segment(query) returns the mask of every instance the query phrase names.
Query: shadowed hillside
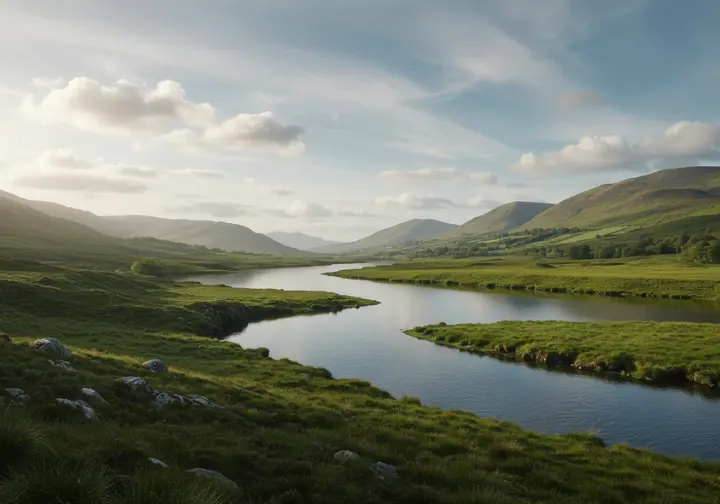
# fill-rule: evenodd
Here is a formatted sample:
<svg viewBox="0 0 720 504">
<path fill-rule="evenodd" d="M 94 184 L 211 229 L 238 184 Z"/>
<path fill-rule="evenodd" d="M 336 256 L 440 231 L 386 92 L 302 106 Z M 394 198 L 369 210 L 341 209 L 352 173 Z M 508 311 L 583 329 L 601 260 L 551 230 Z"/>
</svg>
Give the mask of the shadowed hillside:
<svg viewBox="0 0 720 504">
<path fill-rule="evenodd" d="M 465 234 L 472 235 L 476 235 L 494 232 L 503 232 L 521 226 L 552 206 L 552 204 L 535 202 L 522 202 L 521 201 L 508 203 L 496 208 L 463 224 L 445 235 L 448 237 L 458 237 Z"/>
</svg>

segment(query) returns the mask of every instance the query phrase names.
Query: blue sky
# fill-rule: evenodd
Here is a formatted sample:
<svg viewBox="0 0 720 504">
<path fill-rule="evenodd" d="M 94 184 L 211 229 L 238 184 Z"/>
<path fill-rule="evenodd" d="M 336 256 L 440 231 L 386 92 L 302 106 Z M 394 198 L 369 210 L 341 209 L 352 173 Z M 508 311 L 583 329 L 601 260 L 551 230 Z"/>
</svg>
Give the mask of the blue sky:
<svg viewBox="0 0 720 504">
<path fill-rule="evenodd" d="M 720 87 L 720 4 L 711 0 L 673 1 L 497 0 L 432 2 L 428 0 L 245 0 L 125 0 L 22 0 L 0 6 L 0 28 L 7 42 L 0 47 L 0 188 L 31 198 L 54 201 L 104 214 L 146 214 L 177 218 L 221 220 L 245 224 L 259 231 L 298 230 L 334 239 L 354 239 L 407 218 L 426 217 L 460 223 L 511 200 L 557 201 L 594 186 L 665 167 L 717 162 L 720 143 L 717 91 Z"/>
</svg>

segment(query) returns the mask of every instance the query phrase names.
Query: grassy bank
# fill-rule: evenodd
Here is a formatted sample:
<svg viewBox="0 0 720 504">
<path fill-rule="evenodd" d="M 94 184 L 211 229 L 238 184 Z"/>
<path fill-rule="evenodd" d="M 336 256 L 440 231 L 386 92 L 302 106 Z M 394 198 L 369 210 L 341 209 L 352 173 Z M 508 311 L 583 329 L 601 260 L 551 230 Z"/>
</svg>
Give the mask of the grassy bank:
<svg viewBox="0 0 720 504">
<path fill-rule="evenodd" d="M 12 337 L 12 343 L 0 337 L 0 389 L 21 388 L 29 397 L 24 403 L 0 396 L 0 502 L 22 504 L 70 503 L 157 504 L 412 503 L 712 503 L 720 491 L 720 464 L 672 458 L 623 446 L 605 447 L 597 437 L 587 434 L 552 436 L 534 434 L 509 423 L 478 418 L 470 413 L 424 407 L 412 398 L 396 399 L 360 380 L 334 380 L 326 370 L 266 358 L 268 353 L 201 336 L 241 319 L 314 312 L 369 303 L 363 300 L 327 293 L 242 290 L 165 282 L 124 274 L 36 265 L 0 275 L 0 330 Z M 141 376 L 156 390 L 205 396 L 223 408 L 176 405 L 157 408 L 142 396 L 129 394 L 114 381 L 123 376 Z M 72 352 L 73 372 L 50 365 L 47 356 L 29 345 L 39 337 L 58 337 Z M 55 404 L 55 398 L 79 399 L 81 387 L 93 387 L 107 402 L 85 398 L 96 411 L 98 420 L 87 422 L 80 412 Z M 219 471 L 239 486 L 230 490 L 184 471 L 197 467 Z M 369 468 L 378 460 L 397 466 L 398 479 L 381 478 Z M 170 374 L 154 374 L 142 368 L 143 361 L 160 357 L 170 368 Z M 355 451 L 360 456 L 342 463 L 334 458 L 336 450 Z M 148 457 L 160 459 L 170 467 L 164 470 L 150 463 Z"/>
<path fill-rule="evenodd" d="M 664 322 L 628 322 L 598 323 L 543 321 L 508 321 L 489 324 L 431 325 L 406 331 L 411 336 L 470 351 L 546 365 L 552 367 L 563 366 L 591 372 L 614 373 L 644 381 L 666 383 L 691 383 L 712 387 L 720 386 L 720 330 L 717 325 Z"/>
<path fill-rule="evenodd" d="M 345 278 L 477 288 L 494 288 L 608 295 L 714 300 L 720 298 L 720 267 L 707 265 L 689 265 L 676 257 L 659 256 L 650 258 L 635 259 L 579 261 L 565 260 L 548 260 L 538 261 L 515 257 L 502 257 L 487 259 L 446 259 L 409 261 L 392 265 L 341 271 L 331 274 Z"/>
</svg>

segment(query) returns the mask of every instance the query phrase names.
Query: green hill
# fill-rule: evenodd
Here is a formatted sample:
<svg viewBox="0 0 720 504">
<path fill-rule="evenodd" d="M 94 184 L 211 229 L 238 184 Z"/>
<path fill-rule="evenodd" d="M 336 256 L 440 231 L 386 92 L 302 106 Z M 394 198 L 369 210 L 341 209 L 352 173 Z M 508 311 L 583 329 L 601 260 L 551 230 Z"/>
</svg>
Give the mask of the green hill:
<svg viewBox="0 0 720 504">
<path fill-rule="evenodd" d="M 210 248 L 217 248 L 227 251 L 276 254 L 303 255 L 299 250 L 282 244 L 262 234 L 256 232 L 244 226 L 229 223 L 209 221 L 169 219 L 146 216 L 99 216 L 93 213 L 50 202 L 26 200 L 0 190 L 0 196 L 25 205 L 50 216 L 66 219 L 89 227 L 98 232 L 111 236 L 122 238 L 148 237 L 194 245 L 200 245 Z"/>
<path fill-rule="evenodd" d="M 411 241 L 422 240 L 438 236 L 451 230 L 457 227 L 457 225 L 431 219 L 413 219 L 379 231 L 369 236 L 354 242 L 335 245 L 314 249 L 315 252 L 330 253 L 347 253 L 391 246 L 400 244 Z"/>
<path fill-rule="evenodd" d="M 524 229 L 563 227 L 575 227 L 595 229 L 616 225 L 656 226 L 680 219 L 720 214 L 720 167 L 689 167 L 663 170 L 648 175 L 627 179 L 617 183 L 603 185 L 584 192 L 556 204 L 525 224 Z"/>
<path fill-rule="evenodd" d="M 446 234 L 445 237 L 459 237 L 463 235 L 479 235 L 494 232 L 502 232 L 519 227 L 528 222 L 542 212 L 554 205 L 547 203 L 517 201 L 505 204 L 492 210 L 465 223 Z"/>
<path fill-rule="evenodd" d="M 318 248 L 328 246 L 340 244 L 342 242 L 327 240 L 300 232 L 283 232 L 279 231 L 275 232 L 267 233 L 267 236 L 284 245 L 300 250 L 311 251 Z"/>
</svg>

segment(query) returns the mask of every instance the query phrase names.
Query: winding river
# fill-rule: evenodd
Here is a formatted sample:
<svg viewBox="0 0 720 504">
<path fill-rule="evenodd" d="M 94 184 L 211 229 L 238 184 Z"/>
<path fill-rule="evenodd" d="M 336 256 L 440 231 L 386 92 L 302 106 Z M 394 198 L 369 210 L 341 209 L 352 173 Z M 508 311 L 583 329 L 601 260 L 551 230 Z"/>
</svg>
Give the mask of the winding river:
<svg viewBox="0 0 720 504">
<path fill-rule="evenodd" d="M 234 287 L 275 288 L 290 290 L 322 290 L 378 300 L 382 304 L 333 314 L 298 317 L 256 323 L 228 339 L 246 347 L 267 347 L 274 358 L 285 358 L 329 369 L 335 377 L 362 378 L 398 397 L 404 394 L 418 396 L 424 404 L 451 409 L 465 409 L 482 416 L 513 421 L 525 428 L 546 433 L 596 432 L 608 443 L 624 443 L 668 454 L 720 460 L 720 397 L 711 397 L 684 389 L 651 387 L 627 382 L 607 381 L 591 376 L 554 372 L 465 353 L 406 336 L 401 329 L 443 321 L 452 323 L 530 320 L 611 321 L 632 320 L 720 322 L 720 306 L 712 303 L 615 299 L 587 296 L 568 296 L 468 291 L 399 284 L 385 284 L 325 276 L 321 273 L 368 265 L 335 265 L 316 267 L 249 270 L 231 274 L 193 278 L 207 284 L 226 284 Z"/>
</svg>

